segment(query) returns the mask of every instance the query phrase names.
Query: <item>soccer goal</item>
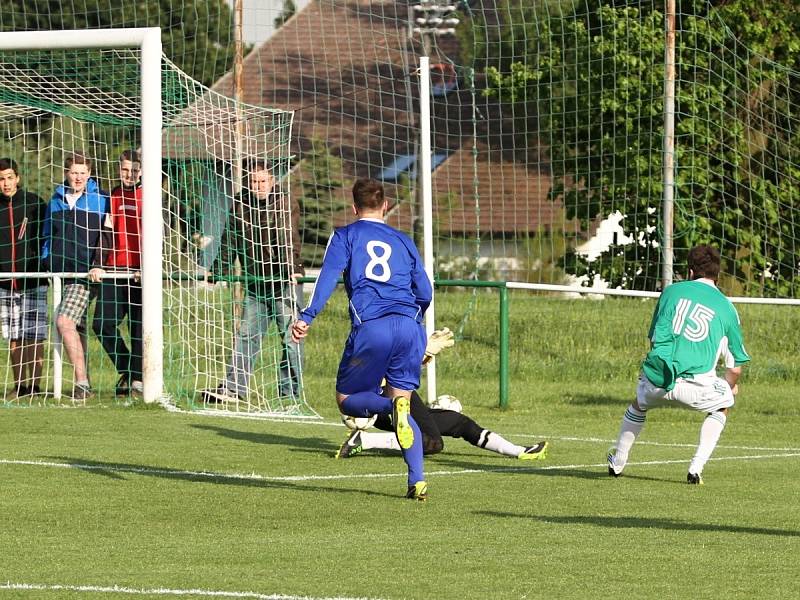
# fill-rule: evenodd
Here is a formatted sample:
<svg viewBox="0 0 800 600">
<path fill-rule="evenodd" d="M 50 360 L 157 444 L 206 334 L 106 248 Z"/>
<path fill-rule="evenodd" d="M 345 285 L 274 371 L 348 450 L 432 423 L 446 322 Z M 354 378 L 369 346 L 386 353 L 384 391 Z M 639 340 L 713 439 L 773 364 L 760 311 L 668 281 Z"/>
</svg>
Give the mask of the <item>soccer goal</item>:
<svg viewBox="0 0 800 600">
<path fill-rule="evenodd" d="M 63 183 L 65 197 L 71 190 L 64 166 L 77 155 L 88 159 L 91 179 L 104 203 L 112 249 L 97 257 L 107 274 L 101 283 L 88 285 L 91 304 L 78 328 L 83 339 L 88 373 L 95 396 L 84 402 L 106 404 L 128 399 L 131 383 L 141 378 L 145 402 L 166 401 L 182 407 L 247 414 L 316 417 L 304 398 L 299 352 L 286 343 L 286 320 L 293 314 L 297 288 L 292 282 L 292 213 L 288 184 L 292 112 L 245 105 L 211 91 L 187 76 L 162 55 L 159 28 L 7 33 L 0 40 L 0 156 L 15 160 L 21 188 L 39 197 L 45 206 Z M 65 286 L 87 280 L 87 272 L 50 272 L 48 332 L 38 394 L 18 394 L 20 378 L 10 359 L 3 371 L 6 403 L 69 403 L 75 382 L 54 319 Z M 139 198 L 141 261 L 119 260 L 120 247 L 135 235 L 130 213 Z M 41 246 L 55 234 L 53 213 L 42 218 Z M 42 279 L 42 273 L 17 269 L 0 278 Z M 124 174 L 123 158 L 132 156 L 134 173 Z"/>
</svg>

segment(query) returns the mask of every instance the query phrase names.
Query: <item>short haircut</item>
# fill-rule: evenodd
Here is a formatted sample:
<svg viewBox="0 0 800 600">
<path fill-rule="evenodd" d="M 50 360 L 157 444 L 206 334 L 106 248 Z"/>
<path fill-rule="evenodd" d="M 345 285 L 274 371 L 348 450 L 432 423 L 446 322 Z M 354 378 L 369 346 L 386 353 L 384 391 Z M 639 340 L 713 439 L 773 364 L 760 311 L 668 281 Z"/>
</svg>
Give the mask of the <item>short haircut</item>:
<svg viewBox="0 0 800 600">
<path fill-rule="evenodd" d="M 692 271 L 694 279 L 701 278 L 707 278 L 715 281 L 719 278 L 721 260 L 719 251 L 715 247 L 708 245 L 703 244 L 693 247 L 689 252 L 687 261 L 689 269 Z"/>
<path fill-rule="evenodd" d="M 91 172 L 92 168 L 92 161 L 83 154 L 76 152 L 66 157 L 64 163 L 64 169 L 67 170 L 71 169 L 72 166 L 76 164 L 81 164 L 86 165 L 87 169 Z"/>
<path fill-rule="evenodd" d="M 384 204 L 384 189 L 382 184 L 378 181 L 368 178 L 359 178 L 354 184 L 352 189 L 353 203 L 358 210 L 365 209 L 378 209 Z"/>
<path fill-rule="evenodd" d="M 140 155 L 137 151 L 132 149 L 129 149 L 122 152 L 119 160 L 121 164 L 124 161 L 130 161 L 134 163 L 141 163 Z"/>
<path fill-rule="evenodd" d="M 11 169 L 15 175 L 19 175 L 18 166 L 15 160 L 5 157 L 7 158 L 0 158 L 0 171 Z"/>
<path fill-rule="evenodd" d="M 245 159 L 243 162 L 243 167 L 244 171 L 248 173 L 252 173 L 258 171 L 267 171 L 271 170 L 270 166 L 266 160 L 262 159 Z"/>
</svg>

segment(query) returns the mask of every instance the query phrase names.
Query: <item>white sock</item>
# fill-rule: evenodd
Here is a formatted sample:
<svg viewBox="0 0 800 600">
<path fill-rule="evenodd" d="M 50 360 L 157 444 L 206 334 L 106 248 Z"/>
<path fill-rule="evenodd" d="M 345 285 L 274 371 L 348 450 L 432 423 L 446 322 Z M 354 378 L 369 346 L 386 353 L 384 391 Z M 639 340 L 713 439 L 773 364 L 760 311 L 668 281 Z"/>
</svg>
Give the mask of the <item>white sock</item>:
<svg viewBox="0 0 800 600">
<path fill-rule="evenodd" d="M 689 472 L 700 475 L 704 467 L 716 446 L 726 423 L 727 418 L 725 413 L 721 412 L 714 412 L 707 415 L 701 427 L 699 443 L 694 456 L 689 467 Z"/>
<path fill-rule="evenodd" d="M 488 430 L 483 429 L 481 432 L 478 443 L 478 446 L 498 453 L 503 455 L 516 457 L 524 451 L 524 447 L 512 443 L 505 439 L 501 436 Z"/>
<path fill-rule="evenodd" d="M 387 449 L 400 451 L 401 448 L 394 433 L 390 432 L 370 432 L 362 431 L 361 434 L 362 449 Z"/>
<path fill-rule="evenodd" d="M 614 458 L 614 466 L 621 472 L 627 462 L 629 453 L 637 437 L 640 433 L 645 423 L 646 415 L 646 411 L 641 411 L 630 405 L 627 409 L 623 417 L 617 441 L 615 445 L 616 452 Z"/>
</svg>

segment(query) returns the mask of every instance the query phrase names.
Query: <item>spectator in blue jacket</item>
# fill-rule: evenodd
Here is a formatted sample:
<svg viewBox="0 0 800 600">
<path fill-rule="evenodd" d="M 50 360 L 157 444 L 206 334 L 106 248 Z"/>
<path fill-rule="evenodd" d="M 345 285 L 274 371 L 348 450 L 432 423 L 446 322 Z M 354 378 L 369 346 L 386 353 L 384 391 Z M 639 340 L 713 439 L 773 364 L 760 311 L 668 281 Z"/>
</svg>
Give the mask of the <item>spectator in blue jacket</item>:
<svg viewBox="0 0 800 600">
<path fill-rule="evenodd" d="M 108 209 L 108 196 L 91 176 L 92 162 L 82 154 L 77 153 L 67 156 L 64 164 L 66 181 L 57 187 L 47 209 L 44 234 L 45 238 L 43 257 L 53 273 L 88 273 L 94 264 L 98 264 L 97 257 Z M 89 382 L 85 359 L 85 350 L 78 326 L 85 326 L 85 318 L 90 299 L 89 283 L 86 279 L 65 278 L 62 299 L 56 311 L 56 326 L 74 370 L 74 384 L 72 396 L 74 400 L 85 400 L 93 395 Z"/>
</svg>

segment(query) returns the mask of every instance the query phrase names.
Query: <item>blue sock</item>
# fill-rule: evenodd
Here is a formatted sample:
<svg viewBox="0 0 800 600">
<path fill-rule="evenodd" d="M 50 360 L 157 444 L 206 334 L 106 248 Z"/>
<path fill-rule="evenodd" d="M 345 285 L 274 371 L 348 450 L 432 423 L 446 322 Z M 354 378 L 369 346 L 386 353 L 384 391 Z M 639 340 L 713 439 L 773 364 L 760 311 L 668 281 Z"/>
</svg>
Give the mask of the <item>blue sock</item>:
<svg viewBox="0 0 800 600">
<path fill-rule="evenodd" d="M 341 409 L 344 414 L 356 417 L 368 417 L 377 414 L 387 414 L 392 412 L 392 402 L 390 399 L 373 392 L 358 392 L 347 397 L 341 404 Z"/>
<path fill-rule="evenodd" d="M 408 467 L 408 485 L 410 486 L 424 480 L 424 461 L 423 456 L 422 433 L 413 418 L 409 416 L 408 420 L 414 432 L 414 441 L 411 447 L 402 451 L 403 457 Z"/>
</svg>

